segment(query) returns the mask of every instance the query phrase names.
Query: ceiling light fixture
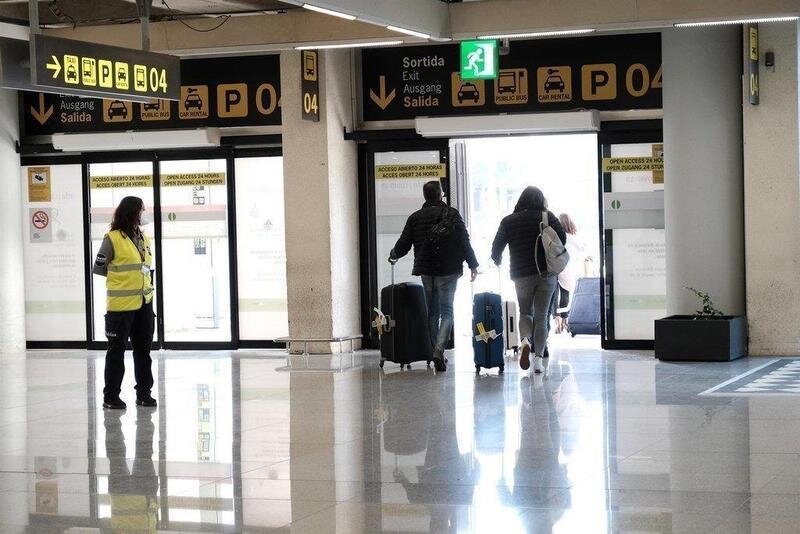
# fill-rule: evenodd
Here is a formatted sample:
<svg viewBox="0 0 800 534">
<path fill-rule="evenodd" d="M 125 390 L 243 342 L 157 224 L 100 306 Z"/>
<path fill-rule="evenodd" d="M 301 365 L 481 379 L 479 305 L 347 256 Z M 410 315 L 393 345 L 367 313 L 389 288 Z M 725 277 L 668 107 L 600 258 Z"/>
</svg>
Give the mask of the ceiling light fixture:
<svg viewBox="0 0 800 534">
<path fill-rule="evenodd" d="M 430 39 L 431 35 L 415 31 L 390 25 L 385 27 L 392 31 L 393 31 L 410 35 L 418 37 L 425 39 Z"/>
<path fill-rule="evenodd" d="M 302 7 L 306 9 L 324 14 L 333 16 L 352 21 L 356 19 L 355 16 L 324 8 L 309 4 L 303 4 Z"/>
<path fill-rule="evenodd" d="M 353 43 L 332 44 L 324 45 L 304 45 L 295 47 L 296 50 L 305 50 L 328 49 L 355 48 L 389 46 L 394 46 L 404 43 L 400 40 L 394 41 L 371 42 Z"/>
<path fill-rule="evenodd" d="M 701 27 L 727 25 L 737 25 L 753 23 L 787 22 L 800 20 L 799 16 L 785 16 L 783 17 L 757 18 L 747 19 L 737 19 L 713 21 L 679 23 L 675 23 L 674 26 L 678 28 L 685 27 Z"/>
<path fill-rule="evenodd" d="M 595 32 L 595 29 L 578 29 L 574 30 L 564 30 L 550 31 L 532 32 L 507 34 L 483 35 L 477 36 L 481 39 L 510 39 L 523 38 L 546 37 L 554 36 L 577 35 L 587 34 Z"/>
</svg>

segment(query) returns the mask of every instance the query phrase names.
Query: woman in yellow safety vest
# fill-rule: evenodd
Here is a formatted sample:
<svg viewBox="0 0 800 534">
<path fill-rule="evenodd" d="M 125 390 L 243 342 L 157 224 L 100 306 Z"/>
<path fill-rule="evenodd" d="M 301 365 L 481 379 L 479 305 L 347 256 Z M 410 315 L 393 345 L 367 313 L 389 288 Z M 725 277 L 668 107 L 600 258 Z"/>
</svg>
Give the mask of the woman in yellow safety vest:
<svg viewBox="0 0 800 534">
<path fill-rule="evenodd" d="M 152 255 L 150 241 L 140 227 L 148 224 L 142 199 L 130 196 L 122 199 L 115 211 L 109 232 L 105 235 L 93 267 L 93 273 L 106 277 L 107 311 L 105 318 L 105 330 L 108 341 L 108 348 L 105 361 L 105 382 L 103 407 L 107 409 L 126 409 L 126 405 L 120 398 L 121 385 L 124 373 L 124 355 L 126 344 L 129 338 L 133 348 L 137 406 L 156 407 L 156 402 L 151 395 L 153 380 L 150 351 L 154 333 L 153 290 L 151 277 Z"/>
</svg>

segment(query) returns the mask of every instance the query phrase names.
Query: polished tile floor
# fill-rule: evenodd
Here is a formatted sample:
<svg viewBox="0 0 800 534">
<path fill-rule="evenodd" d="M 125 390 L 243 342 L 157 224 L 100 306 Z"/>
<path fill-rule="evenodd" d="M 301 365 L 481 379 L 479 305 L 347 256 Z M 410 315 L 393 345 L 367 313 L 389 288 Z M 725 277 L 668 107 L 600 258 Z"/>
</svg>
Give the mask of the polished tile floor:
<svg viewBox="0 0 800 534">
<path fill-rule="evenodd" d="M 375 354 L 362 354 L 339 371 L 337 361 L 315 362 L 311 367 L 334 367 L 326 370 L 280 370 L 287 363 L 280 353 L 261 352 L 161 353 L 156 362 L 158 409 L 129 408 L 125 413 L 104 412 L 99 405 L 103 362 L 100 354 L 75 351 L 0 355 L 0 532 L 236 532 L 337 533 L 418 532 L 475 533 L 763 533 L 800 532 L 800 396 L 703 396 L 699 394 L 767 362 L 756 358 L 727 364 L 661 364 L 646 354 L 603 352 L 585 344 L 556 347 L 545 377 L 528 377 L 510 363 L 503 377 L 494 371 L 475 376 L 469 351 L 450 356 L 452 368 L 438 376 L 420 364 L 405 372 L 389 364 L 381 372 Z M 133 399 L 132 381 L 126 376 L 125 399 Z"/>
</svg>

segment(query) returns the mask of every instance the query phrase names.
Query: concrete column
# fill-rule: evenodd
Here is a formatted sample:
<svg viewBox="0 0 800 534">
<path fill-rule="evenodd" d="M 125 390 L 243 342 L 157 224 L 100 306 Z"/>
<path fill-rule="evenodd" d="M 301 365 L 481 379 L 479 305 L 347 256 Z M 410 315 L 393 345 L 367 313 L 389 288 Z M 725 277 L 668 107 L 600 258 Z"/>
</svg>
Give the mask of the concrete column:
<svg viewBox="0 0 800 534">
<path fill-rule="evenodd" d="M 0 352 L 24 351 L 25 347 L 25 324 L 23 242 L 22 196 L 20 174 L 20 160 L 15 148 L 15 142 L 19 137 L 17 92 L 0 89 L 0 187 L 3 191 L 0 195 L 0 261 Z"/>
<path fill-rule="evenodd" d="M 321 117 L 318 123 L 301 120 L 301 53 L 297 51 L 283 52 L 281 56 L 281 99 L 284 165 L 289 329 L 291 336 L 327 338 L 360 333 L 359 308 L 360 301 L 358 230 L 357 150 L 355 144 L 343 140 L 344 128 L 352 129 L 351 57 L 349 50 L 320 51 L 319 64 Z M 321 344 L 312 347 L 313 352 L 327 353 L 338 350 L 338 345 Z"/>
<path fill-rule="evenodd" d="M 728 315 L 745 313 L 744 265 L 741 76 L 741 27 L 735 27 L 667 30 L 663 32 L 662 47 L 664 86 L 665 205 L 667 308 L 669 314 L 691 313 L 698 308 L 698 300 L 683 287 L 688 286 L 709 292 L 716 307 Z"/>
<path fill-rule="evenodd" d="M 760 105 L 752 106 L 744 96 L 744 176 L 745 198 L 745 239 L 747 278 L 747 311 L 750 329 L 750 353 L 754 355 L 779 355 L 796 354 L 800 349 L 800 220 L 800 108 L 798 104 L 800 27 L 797 23 L 759 24 L 761 58 L 768 51 L 774 52 L 776 64 L 773 72 L 765 68 L 762 61 L 760 69 Z"/>
</svg>

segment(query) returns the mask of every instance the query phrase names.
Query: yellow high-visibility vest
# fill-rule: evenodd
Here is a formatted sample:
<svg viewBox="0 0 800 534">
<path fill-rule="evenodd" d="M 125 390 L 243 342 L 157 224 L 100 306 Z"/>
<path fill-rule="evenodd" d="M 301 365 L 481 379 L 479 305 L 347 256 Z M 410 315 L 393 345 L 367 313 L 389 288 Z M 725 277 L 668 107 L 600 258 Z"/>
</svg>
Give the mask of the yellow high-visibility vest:
<svg viewBox="0 0 800 534">
<path fill-rule="evenodd" d="M 143 242 L 144 250 L 140 251 L 133 240 L 119 230 L 112 230 L 107 234 L 113 246 L 114 252 L 113 260 L 109 263 L 106 282 L 107 294 L 107 311 L 136 311 L 145 303 L 151 303 L 153 291 L 150 272 L 152 257 L 149 239 L 143 235 Z"/>
</svg>

